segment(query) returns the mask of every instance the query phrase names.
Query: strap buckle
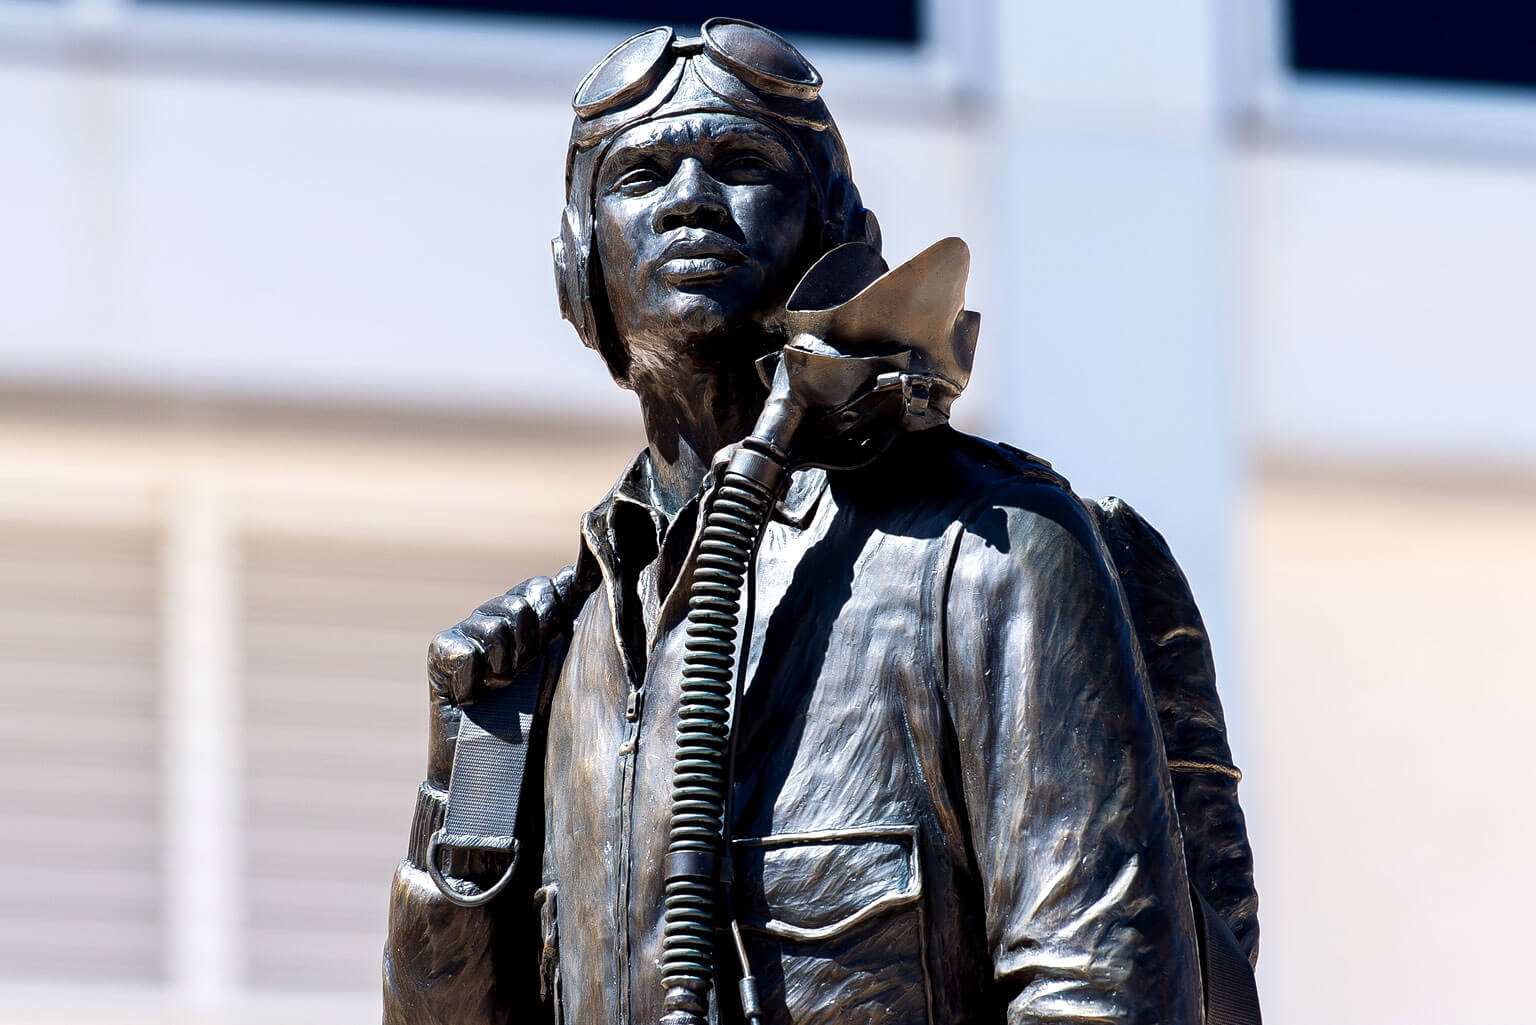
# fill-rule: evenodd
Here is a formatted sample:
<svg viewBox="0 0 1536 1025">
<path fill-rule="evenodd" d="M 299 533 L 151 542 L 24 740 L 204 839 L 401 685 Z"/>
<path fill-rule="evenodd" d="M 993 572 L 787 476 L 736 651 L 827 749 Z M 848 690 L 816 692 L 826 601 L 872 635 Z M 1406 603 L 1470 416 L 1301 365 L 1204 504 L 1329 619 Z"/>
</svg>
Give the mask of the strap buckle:
<svg viewBox="0 0 1536 1025">
<path fill-rule="evenodd" d="M 525 669 L 507 684 L 474 703 L 462 706 L 442 826 L 429 839 L 426 855 L 427 870 L 441 893 L 450 901 L 464 907 L 482 906 L 497 896 L 508 885 L 518 861 L 519 843 L 515 837 L 541 674 Z M 443 848 L 504 854 L 510 858 L 506 869 L 493 884 L 479 889 L 473 880 L 446 878 L 438 855 Z M 536 776 L 531 784 L 538 786 L 542 781 Z"/>
<path fill-rule="evenodd" d="M 468 908 L 482 906 L 497 896 L 511 879 L 517 864 L 519 844 L 514 837 L 487 837 L 448 833 L 445 828 L 439 828 L 430 838 L 426 857 L 428 872 L 441 893 L 453 903 Z M 477 891 L 467 892 L 454 882 L 471 885 L 469 880 L 449 880 L 441 868 L 438 855 L 441 848 L 464 850 L 480 850 L 510 855 L 507 867 L 495 883 Z"/>
</svg>

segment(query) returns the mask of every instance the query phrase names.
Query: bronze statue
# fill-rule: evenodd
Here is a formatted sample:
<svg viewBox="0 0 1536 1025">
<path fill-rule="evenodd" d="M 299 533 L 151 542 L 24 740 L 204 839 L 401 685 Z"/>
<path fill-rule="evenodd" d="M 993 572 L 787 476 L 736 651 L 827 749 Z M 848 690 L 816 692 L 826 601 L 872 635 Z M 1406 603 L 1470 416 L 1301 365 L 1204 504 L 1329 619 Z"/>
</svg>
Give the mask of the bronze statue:
<svg viewBox="0 0 1536 1025">
<path fill-rule="evenodd" d="M 953 238 L 888 271 L 814 68 L 785 40 L 752 23 L 712 18 L 692 40 L 661 27 L 626 40 L 579 85 L 556 270 L 563 313 L 640 402 L 649 444 L 584 521 L 576 565 L 511 589 L 432 642 L 430 756 L 407 856 L 395 878 L 385 963 L 386 1023 L 655 1023 L 1258 1022 L 1249 967 L 1258 943 L 1251 863 L 1203 625 L 1163 540 L 1122 502 L 1082 502 L 1043 460 L 953 431 L 947 412 L 968 378 L 979 318 L 962 307 L 968 252 Z"/>
</svg>

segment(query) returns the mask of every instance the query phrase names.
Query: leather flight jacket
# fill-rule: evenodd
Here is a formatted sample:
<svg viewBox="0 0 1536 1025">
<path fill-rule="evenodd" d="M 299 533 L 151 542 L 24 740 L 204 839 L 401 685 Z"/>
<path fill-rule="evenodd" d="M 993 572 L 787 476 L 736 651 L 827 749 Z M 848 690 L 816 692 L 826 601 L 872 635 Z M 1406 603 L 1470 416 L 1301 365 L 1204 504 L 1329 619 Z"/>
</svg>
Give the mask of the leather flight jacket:
<svg viewBox="0 0 1536 1025">
<path fill-rule="evenodd" d="M 883 458 L 861 471 L 798 471 L 766 530 L 750 581 L 752 631 L 743 657 L 729 828 L 728 893 L 768 1023 L 1195 1023 L 1201 1020 L 1201 988 L 1189 891 L 1168 763 L 1125 595 L 1095 517 L 1056 474 L 944 426 L 901 438 Z M 445 902 L 422 870 L 426 839 L 440 817 L 457 712 L 439 701 L 434 710 L 432 750 L 408 857 L 395 878 L 385 970 L 385 1022 L 473 1025 L 546 1019 L 576 1025 L 652 1025 L 663 1013 L 659 956 L 678 686 L 699 500 L 668 522 L 646 501 L 644 456 L 583 523 L 582 573 L 596 584 L 569 628 L 527 672 L 542 674 L 542 789 L 521 820 L 527 842 L 511 886 L 487 908 L 464 909 Z M 734 986 L 742 970 L 727 932 L 717 938 L 712 1018 L 742 1021 Z"/>
</svg>

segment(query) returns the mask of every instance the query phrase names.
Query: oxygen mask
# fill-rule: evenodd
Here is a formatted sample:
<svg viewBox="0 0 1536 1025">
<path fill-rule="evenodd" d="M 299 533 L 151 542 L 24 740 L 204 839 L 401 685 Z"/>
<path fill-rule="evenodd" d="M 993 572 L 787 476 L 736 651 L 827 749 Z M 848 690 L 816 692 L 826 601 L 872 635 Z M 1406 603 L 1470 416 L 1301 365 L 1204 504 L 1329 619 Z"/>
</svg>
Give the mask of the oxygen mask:
<svg viewBox="0 0 1536 1025">
<path fill-rule="evenodd" d="M 951 404 L 968 382 L 979 328 L 979 314 L 962 308 L 970 253 L 961 238 L 944 239 L 891 271 L 874 247 L 854 241 L 827 252 L 804 276 L 787 302 L 786 319 L 793 337 L 789 344 L 759 361 L 759 372 L 770 391 L 765 410 L 743 448 L 758 448 L 790 470 L 804 465 L 847 470 L 873 461 L 901 432 L 924 430 L 947 422 Z"/>
</svg>

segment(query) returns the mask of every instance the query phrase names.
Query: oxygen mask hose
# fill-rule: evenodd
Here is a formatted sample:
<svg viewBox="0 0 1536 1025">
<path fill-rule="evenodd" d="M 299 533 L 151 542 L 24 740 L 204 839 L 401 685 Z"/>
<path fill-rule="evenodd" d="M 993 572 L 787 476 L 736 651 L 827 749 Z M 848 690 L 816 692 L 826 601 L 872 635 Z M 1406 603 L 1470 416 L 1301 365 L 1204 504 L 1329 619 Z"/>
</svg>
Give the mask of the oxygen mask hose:
<svg viewBox="0 0 1536 1025">
<path fill-rule="evenodd" d="M 772 508 L 786 485 L 789 444 L 805 413 L 780 367 L 769 399 L 754 431 L 735 451 L 723 472 L 709 504 L 701 534 L 690 593 L 674 767 L 671 828 L 667 850 L 662 971 L 666 991 L 662 1025 L 706 1025 L 714 970 L 714 947 L 723 841 L 731 710 L 743 592 L 748 569 Z"/>
<path fill-rule="evenodd" d="M 785 309 L 794 341 L 758 363 L 770 393 L 754 430 L 730 455 L 705 510 L 691 583 L 677 731 L 666 877 L 661 967 L 665 992 L 661 1025 L 707 1025 L 724 862 L 732 721 L 744 587 L 772 508 L 786 488 L 791 469 L 809 465 L 846 470 L 871 463 L 903 431 L 921 430 L 946 422 L 949 404 L 969 376 L 978 318 L 961 307 L 969 252 L 959 239 L 945 239 L 889 273 L 876 248 L 852 242 L 825 254 L 798 284 Z M 750 1022 L 761 1022 L 762 1011 L 736 923 L 732 923 L 743 966 L 742 1007 Z"/>
</svg>

